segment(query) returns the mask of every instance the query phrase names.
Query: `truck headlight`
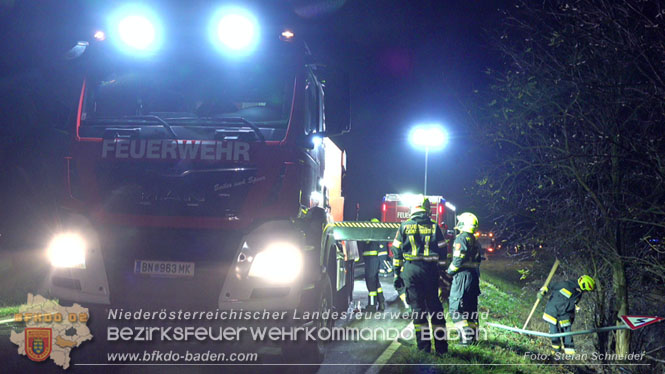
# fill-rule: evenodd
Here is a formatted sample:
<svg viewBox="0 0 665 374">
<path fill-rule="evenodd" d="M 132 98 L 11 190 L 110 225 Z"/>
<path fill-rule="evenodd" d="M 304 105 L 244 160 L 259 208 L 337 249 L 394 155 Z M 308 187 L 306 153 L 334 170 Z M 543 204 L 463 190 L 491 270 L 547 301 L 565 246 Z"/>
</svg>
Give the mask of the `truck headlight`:
<svg viewBox="0 0 665 374">
<path fill-rule="evenodd" d="M 50 243 L 47 250 L 47 256 L 52 266 L 58 268 L 74 268 L 85 269 L 86 245 L 85 240 L 80 235 L 73 233 L 63 233 L 55 236 Z"/>
<path fill-rule="evenodd" d="M 295 246 L 289 243 L 273 243 L 255 256 L 249 271 L 249 276 L 261 278 L 273 283 L 282 284 L 289 283 L 296 279 L 302 272 L 303 260 L 301 251 Z"/>
</svg>

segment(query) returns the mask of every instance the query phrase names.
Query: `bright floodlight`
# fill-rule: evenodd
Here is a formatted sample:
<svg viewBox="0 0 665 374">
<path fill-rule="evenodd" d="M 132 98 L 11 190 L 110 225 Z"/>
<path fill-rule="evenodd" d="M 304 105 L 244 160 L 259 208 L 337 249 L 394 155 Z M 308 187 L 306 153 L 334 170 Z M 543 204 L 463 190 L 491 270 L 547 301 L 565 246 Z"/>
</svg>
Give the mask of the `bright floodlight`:
<svg viewBox="0 0 665 374">
<path fill-rule="evenodd" d="M 248 54 L 256 47 L 259 37 L 259 25 L 257 20 L 254 15 L 244 9 L 234 8 L 223 8 L 213 17 L 211 27 L 211 38 L 213 43 L 217 45 L 225 52 L 236 55 Z"/>
<path fill-rule="evenodd" d="M 110 14 L 107 22 L 108 22 L 106 29 L 109 34 L 104 36 L 113 43 L 117 48 L 126 53 L 139 56 L 151 54 L 161 47 L 163 39 L 163 29 L 159 21 L 159 17 L 149 8 L 141 5 L 130 4 L 121 7 Z"/>
<path fill-rule="evenodd" d="M 155 27 L 149 19 L 141 15 L 130 15 L 120 20 L 118 24 L 118 33 L 120 38 L 123 43 L 132 48 L 142 51 L 150 48 L 156 40 L 156 32 Z"/>
<path fill-rule="evenodd" d="M 445 130 L 441 126 L 435 125 L 428 125 L 424 126 L 418 126 L 413 129 L 410 134 L 410 141 L 414 146 L 432 149 L 441 148 L 445 146 L 448 140 L 448 136 Z"/>
</svg>

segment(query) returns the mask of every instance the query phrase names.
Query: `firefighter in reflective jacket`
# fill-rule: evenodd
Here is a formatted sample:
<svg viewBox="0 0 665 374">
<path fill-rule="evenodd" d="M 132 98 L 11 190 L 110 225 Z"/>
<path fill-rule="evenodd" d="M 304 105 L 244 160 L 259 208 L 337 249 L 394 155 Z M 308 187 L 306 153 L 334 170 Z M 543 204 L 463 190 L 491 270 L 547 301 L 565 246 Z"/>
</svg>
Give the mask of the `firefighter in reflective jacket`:
<svg viewBox="0 0 665 374">
<path fill-rule="evenodd" d="M 580 300 L 584 291 L 593 291 L 595 288 L 595 282 L 593 278 L 587 275 L 583 275 L 576 281 L 573 279 L 553 283 L 549 289 L 545 287 L 541 288 L 538 298 L 542 298 L 548 291 L 552 292 L 549 300 L 545 308 L 543 318 L 550 326 L 550 333 L 553 334 L 561 332 L 570 332 L 572 324 L 574 320 L 577 304 Z M 563 339 L 563 347 L 565 355 L 575 355 L 575 350 L 572 336 L 565 336 Z M 553 354 L 561 350 L 561 338 L 551 338 Z"/>
<path fill-rule="evenodd" d="M 385 311 L 385 300 L 379 279 L 380 257 L 388 255 L 386 243 L 372 241 L 370 242 L 365 242 L 363 253 L 363 256 L 365 268 L 365 280 L 368 291 L 368 300 L 367 311 Z M 377 223 L 381 222 L 378 219 L 374 218 L 370 222 Z"/>
<path fill-rule="evenodd" d="M 449 312 L 461 339 L 461 344 L 468 345 L 476 342 L 478 327 L 478 298 L 480 294 L 479 281 L 479 269 L 481 258 L 481 248 L 474 235 L 478 225 L 478 219 L 474 214 L 466 212 L 458 216 L 458 223 L 456 229 L 460 231 L 454 242 L 452 260 L 447 270 L 448 274 L 453 276 L 449 299 Z"/>
<path fill-rule="evenodd" d="M 407 302 L 411 306 L 418 349 L 427 352 L 431 351 L 431 338 L 433 337 L 437 355 L 446 353 L 448 348 L 446 338 L 444 312 L 438 296 L 438 281 L 439 275 L 438 260 L 446 256 L 441 248 L 445 246 L 444 237 L 440 229 L 430 218 L 430 203 L 428 199 L 424 199 L 420 206 L 416 207 L 408 220 L 402 223 L 393 242 L 394 257 L 393 261 L 395 276 L 395 288 L 405 287 Z M 429 327 L 428 315 L 431 319 L 432 331 Z"/>
</svg>

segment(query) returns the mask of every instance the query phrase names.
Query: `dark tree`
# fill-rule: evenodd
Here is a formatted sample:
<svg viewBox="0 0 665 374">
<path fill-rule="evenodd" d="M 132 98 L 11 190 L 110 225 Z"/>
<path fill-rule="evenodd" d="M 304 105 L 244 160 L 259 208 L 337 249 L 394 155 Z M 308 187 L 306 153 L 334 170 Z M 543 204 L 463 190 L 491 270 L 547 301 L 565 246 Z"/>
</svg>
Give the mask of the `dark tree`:
<svg viewBox="0 0 665 374">
<path fill-rule="evenodd" d="M 660 2 L 631 0 L 627 1 L 580 0 L 576 1 L 521 2 L 506 12 L 502 30 L 498 30 L 496 46 L 504 58 L 503 68 L 488 72 L 493 80 L 482 115 L 477 116 L 478 133 L 486 134 L 485 144 L 495 160 L 479 179 L 476 189 L 494 215 L 496 224 L 515 238 L 526 238 L 554 250 L 578 271 L 584 271 L 602 280 L 595 295 L 597 325 L 612 324 L 634 304 L 628 295 L 649 292 L 665 279 L 662 242 L 665 230 L 665 13 Z M 600 336 L 597 343 L 601 351 L 608 351 L 613 338 L 615 353 L 626 354 L 632 349 L 629 330 L 619 330 L 615 335 Z"/>
</svg>

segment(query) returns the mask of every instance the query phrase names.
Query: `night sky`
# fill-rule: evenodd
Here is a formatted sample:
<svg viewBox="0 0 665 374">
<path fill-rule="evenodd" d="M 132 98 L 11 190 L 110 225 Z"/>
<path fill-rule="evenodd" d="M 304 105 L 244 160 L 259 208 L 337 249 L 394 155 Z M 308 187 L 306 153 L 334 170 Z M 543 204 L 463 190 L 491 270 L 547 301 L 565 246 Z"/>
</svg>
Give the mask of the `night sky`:
<svg viewBox="0 0 665 374">
<path fill-rule="evenodd" d="M 447 128 L 451 138 L 446 149 L 429 155 L 428 194 L 442 195 L 463 210 L 470 203 L 463 189 L 474 181 L 472 175 L 479 163 L 474 136 L 469 129 L 469 110 L 474 90 L 487 85 L 483 70 L 498 63 L 488 47 L 488 36 L 498 19 L 497 2 L 461 1 L 349 1 L 339 11 L 320 20 L 318 25 L 329 35 L 343 35 L 341 45 L 335 45 L 337 53 L 343 53 L 352 80 L 352 132 L 338 141 L 348 150 L 347 200 L 361 204 L 360 217 L 365 218 L 380 214 L 380 200 L 385 193 L 404 192 L 421 193 L 424 180 L 424 151 L 413 148 L 408 141 L 409 130 L 413 125 L 423 123 L 439 123 Z"/>
<path fill-rule="evenodd" d="M 462 209 L 470 203 L 463 189 L 473 182 L 472 172 L 481 161 L 476 154 L 474 135 L 469 130 L 470 117 L 465 112 L 471 107 L 472 91 L 487 85 L 483 70 L 498 63 L 487 41 L 498 20 L 498 9 L 508 1 L 466 1 L 294 0 L 290 2 L 272 1 L 265 14 L 273 14 L 277 17 L 291 17 L 298 33 L 304 33 L 314 53 L 340 65 L 351 74 L 352 132 L 336 139 L 348 152 L 348 173 L 346 182 L 347 218 L 353 215 L 347 210 L 357 202 L 361 205 L 360 217 L 367 218 L 379 215 L 381 197 L 386 193 L 401 192 L 422 192 L 424 169 L 424 153 L 410 146 L 407 137 L 409 129 L 414 124 L 435 122 L 445 126 L 451 137 L 447 147 L 442 151 L 430 154 L 428 193 L 442 195 Z M 71 0 L 42 1 L 0 0 L 0 27 L 2 54 L 0 58 L 0 77 L 5 81 L 49 66 L 56 55 L 71 46 L 78 36 L 89 32 L 102 19 L 105 11 L 120 2 Z M 187 1 L 193 7 L 208 5 L 213 2 Z"/>
</svg>

